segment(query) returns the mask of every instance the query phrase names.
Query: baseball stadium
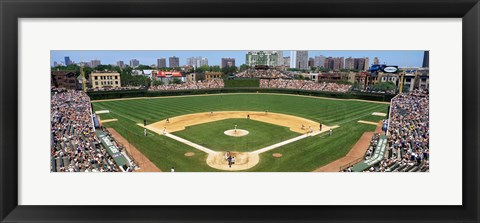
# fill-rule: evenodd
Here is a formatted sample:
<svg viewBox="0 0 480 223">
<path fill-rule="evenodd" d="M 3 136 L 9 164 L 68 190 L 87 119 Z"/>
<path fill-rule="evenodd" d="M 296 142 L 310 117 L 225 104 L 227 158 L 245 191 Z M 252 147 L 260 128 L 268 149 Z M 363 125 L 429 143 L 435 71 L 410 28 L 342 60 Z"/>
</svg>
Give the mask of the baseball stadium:
<svg viewBox="0 0 480 223">
<path fill-rule="evenodd" d="M 226 74 L 215 72 L 204 72 L 204 80 L 187 80 L 199 71 L 170 71 L 154 70 L 143 75 L 168 84 L 123 87 L 114 85 L 123 77 L 116 72 L 92 71 L 86 79 L 84 70 L 81 66 L 78 72 L 52 68 L 51 107 L 51 172 L 429 172 L 428 122 L 429 104 L 428 85 L 422 84 L 424 73 L 410 75 L 412 71 L 399 69 L 389 74 L 388 66 L 345 75 L 333 72 L 313 75 L 299 79 L 300 72 L 262 65 Z M 368 90 L 372 85 L 379 84 L 384 77 L 396 77 L 397 87 L 383 92 Z M 94 86 L 99 79 L 103 87 L 87 87 L 88 82 Z M 175 83 L 167 78 L 179 78 L 179 82 Z M 77 80 L 73 85 L 69 78 Z M 405 85 L 407 78 L 412 79 Z"/>
</svg>

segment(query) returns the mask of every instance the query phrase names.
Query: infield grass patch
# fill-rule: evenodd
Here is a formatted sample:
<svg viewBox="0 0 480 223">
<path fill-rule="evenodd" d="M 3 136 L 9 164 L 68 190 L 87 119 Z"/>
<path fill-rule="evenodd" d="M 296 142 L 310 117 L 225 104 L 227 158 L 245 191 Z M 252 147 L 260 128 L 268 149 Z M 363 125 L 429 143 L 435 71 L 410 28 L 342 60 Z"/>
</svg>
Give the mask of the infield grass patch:
<svg viewBox="0 0 480 223">
<path fill-rule="evenodd" d="M 229 151 L 248 152 L 260 149 L 267 146 L 301 135 L 288 129 L 290 128 L 248 119 L 227 119 L 213 122 L 186 127 L 186 129 L 182 131 L 171 133 L 195 143 L 216 151 Z M 249 134 L 244 136 L 238 137 L 229 136 L 224 134 L 224 131 L 233 129 L 236 124 L 238 129 L 248 130 Z"/>
</svg>

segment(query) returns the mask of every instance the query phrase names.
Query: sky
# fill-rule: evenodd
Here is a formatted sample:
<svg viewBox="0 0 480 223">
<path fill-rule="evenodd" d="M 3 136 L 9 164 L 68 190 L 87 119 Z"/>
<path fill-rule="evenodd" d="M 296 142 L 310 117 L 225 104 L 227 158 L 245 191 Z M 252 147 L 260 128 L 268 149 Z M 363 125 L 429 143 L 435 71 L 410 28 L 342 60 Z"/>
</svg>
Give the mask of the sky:
<svg viewBox="0 0 480 223">
<path fill-rule="evenodd" d="M 116 62 L 122 60 L 127 66 L 132 58 L 140 61 L 140 64 L 147 65 L 157 64 L 157 58 L 166 58 L 168 63 L 168 58 L 172 56 L 180 57 L 180 65 L 185 65 L 187 57 L 196 57 L 200 56 L 208 58 L 209 65 L 220 65 L 222 58 L 228 57 L 235 58 L 236 67 L 245 63 L 245 55 L 248 51 L 195 51 L 163 51 L 153 50 L 149 51 L 143 50 L 136 51 L 130 50 L 52 50 L 50 61 L 52 67 L 55 62 L 66 62 L 64 57 L 69 56 L 71 60 L 77 63 L 82 61 L 87 62 L 96 59 L 100 60 L 102 64 L 116 64 Z M 396 65 L 400 67 L 421 67 L 423 60 L 423 50 L 418 50 L 378 51 L 343 51 L 321 50 L 319 51 L 309 51 L 309 57 L 321 55 L 335 57 L 354 57 L 352 58 L 366 57 L 370 57 L 370 64 L 373 64 L 373 58 L 377 56 L 382 64 L 392 65 Z M 291 51 L 283 50 L 283 57 L 290 56 Z"/>
</svg>

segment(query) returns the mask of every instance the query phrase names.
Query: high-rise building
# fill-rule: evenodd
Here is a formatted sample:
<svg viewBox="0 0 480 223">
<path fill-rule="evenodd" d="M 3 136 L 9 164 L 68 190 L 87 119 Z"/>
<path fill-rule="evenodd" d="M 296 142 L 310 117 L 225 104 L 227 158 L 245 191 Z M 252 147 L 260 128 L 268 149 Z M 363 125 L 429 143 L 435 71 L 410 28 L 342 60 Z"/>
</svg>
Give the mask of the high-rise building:
<svg viewBox="0 0 480 223">
<path fill-rule="evenodd" d="M 310 68 L 314 67 L 314 58 L 309 58 L 308 63 L 308 68 Z"/>
<path fill-rule="evenodd" d="M 197 59 L 197 67 L 206 66 L 210 65 L 208 63 L 208 58 L 204 57 L 199 58 L 201 59 Z"/>
<path fill-rule="evenodd" d="M 268 66 L 273 66 L 271 67 L 277 66 L 277 64 L 278 56 L 277 51 L 249 51 L 246 55 L 246 64 L 251 67 L 253 67 L 257 65 Z"/>
<path fill-rule="evenodd" d="M 65 59 L 65 65 L 67 66 L 73 63 L 71 62 L 73 61 L 71 61 L 69 56 L 67 56 L 63 59 Z"/>
<path fill-rule="evenodd" d="M 179 58 L 175 56 L 171 57 L 169 57 L 169 67 L 172 68 L 180 67 Z"/>
<path fill-rule="evenodd" d="M 134 68 L 138 66 L 139 66 L 140 62 L 139 64 L 139 60 L 135 59 L 131 59 L 129 63 L 131 65 L 129 66 Z"/>
<path fill-rule="evenodd" d="M 314 59 L 314 66 L 317 67 L 323 67 L 324 65 L 325 59 L 326 57 L 322 55 L 318 56 L 315 56 Z"/>
<path fill-rule="evenodd" d="M 354 58 L 354 69 L 361 70 L 365 70 L 365 58 Z"/>
<path fill-rule="evenodd" d="M 231 67 L 235 66 L 235 58 L 221 58 L 221 68 L 227 67 Z"/>
<path fill-rule="evenodd" d="M 53 66 L 54 64 L 54 67 L 58 66 L 58 64 L 55 60 Z"/>
<path fill-rule="evenodd" d="M 81 67 L 86 67 L 87 66 L 88 68 L 89 64 L 88 62 L 82 62 L 84 61 L 80 62 L 77 64 Z"/>
<path fill-rule="evenodd" d="M 189 57 L 191 58 L 187 58 L 187 66 L 196 67 L 200 67 L 205 65 L 208 66 L 208 59 L 204 57 Z"/>
<path fill-rule="evenodd" d="M 117 61 L 116 63 L 118 67 L 123 68 L 125 66 L 124 61 Z"/>
<path fill-rule="evenodd" d="M 369 70 L 370 65 L 369 60 L 368 56 L 367 58 L 366 56 L 365 59 L 364 67 L 363 71 L 365 71 Z"/>
<path fill-rule="evenodd" d="M 91 60 L 91 67 L 94 68 L 100 65 L 101 65 L 101 61 L 97 59 L 93 60 Z"/>
<path fill-rule="evenodd" d="M 353 58 L 353 68 L 347 68 L 347 60 L 350 58 L 345 59 L 345 68 L 348 69 L 354 69 L 362 71 L 365 71 L 369 69 L 369 58 L 367 57 L 363 57 L 365 58 Z"/>
<path fill-rule="evenodd" d="M 301 69 L 308 69 L 308 62 L 309 58 L 308 55 L 308 51 L 296 51 L 296 57 L 295 61 L 296 65 L 296 68 Z"/>
<path fill-rule="evenodd" d="M 324 67 L 333 70 L 339 70 L 344 68 L 344 57 L 339 57 L 335 58 L 331 57 L 327 57 L 329 58 L 326 58 L 324 63 Z"/>
<path fill-rule="evenodd" d="M 186 64 L 187 66 L 196 67 L 197 63 L 196 62 L 196 57 L 188 57 L 190 58 L 186 58 Z"/>
<path fill-rule="evenodd" d="M 297 51 L 291 51 L 290 60 L 290 68 L 297 68 L 296 57 L 297 59 Z"/>
<path fill-rule="evenodd" d="M 166 62 L 166 58 L 158 58 L 157 61 L 157 68 L 166 68 L 167 66 Z"/>
<path fill-rule="evenodd" d="M 424 55 L 423 60 L 422 67 L 429 67 L 429 51 L 424 51 Z"/>
<path fill-rule="evenodd" d="M 277 51 L 277 66 L 284 66 L 284 62 L 283 51 Z"/>
<path fill-rule="evenodd" d="M 375 65 L 379 65 L 380 63 L 380 62 L 378 57 L 374 57 L 373 64 Z"/>
<path fill-rule="evenodd" d="M 284 60 L 283 66 L 286 67 L 290 67 L 290 57 L 283 57 L 283 62 Z"/>
<path fill-rule="evenodd" d="M 354 59 L 351 57 L 349 57 L 345 59 L 345 69 L 354 69 Z"/>
<path fill-rule="evenodd" d="M 334 70 L 337 70 L 344 69 L 344 57 L 339 57 L 341 58 L 334 58 L 333 67 Z"/>
</svg>

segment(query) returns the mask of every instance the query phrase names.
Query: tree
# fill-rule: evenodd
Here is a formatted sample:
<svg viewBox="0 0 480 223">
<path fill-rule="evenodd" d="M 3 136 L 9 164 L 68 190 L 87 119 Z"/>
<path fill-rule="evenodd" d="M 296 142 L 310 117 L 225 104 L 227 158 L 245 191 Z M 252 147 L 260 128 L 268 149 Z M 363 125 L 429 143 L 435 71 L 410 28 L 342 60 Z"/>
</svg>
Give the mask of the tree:
<svg viewBox="0 0 480 223">
<path fill-rule="evenodd" d="M 221 68 L 218 66 L 211 66 L 210 69 L 211 72 L 221 72 Z"/>
<path fill-rule="evenodd" d="M 391 82 L 380 82 L 382 83 L 378 83 L 373 86 L 372 90 L 376 91 L 380 91 L 384 92 L 391 91 L 396 89 L 396 87 L 395 83 Z"/>
<path fill-rule="evenodd" d="M 93 69 L 100 71 L 106 71 L 104 70 L 109 71 L 113 71 L 113 66 L 111 65 L 99 65 L 97 66 Z"/>
<path fill-rule="evenodd" d="M 171 83 L 174 84 L 181 84 L 182 82 L 183 81 L 179 79 L 175 77 L 175 79 L 174 77 Z"/>
<path fill-rule="evenodd" d="M 149 70 L 152 69 L 150 66 L 146 65 L 140 65 L 135 68 L 138 70 L 143 70 L 141 71 L 145 70 Z"/>
<path fill-rule="evenodd" d="M 322 67 L 321 66 L 318 70 L 321 72 L 329 72 L 330 70 L 330 69 Z"/>
<path fill-rule="evenodd" d="M 205 73 L 206 71 L 210 71 L 210 67 L 208 65 L 205 65 L 201 66 L 195 69 L 195 72 L 198 73 Z"/>
<path fill-rule="evenodd" d="M 163 81 L 159 80 L 154 80 L 153 82 L 152 80 L 152 85 L 155 86 L 163 85 L 165 83 Z"/>
<path fill-rule="evenodd" d="M 239 70 L 242 71 L 248 70 L 250 68 L 247 64 L 244 64 L 240 65 L 240 66 Z"/>
<path fill-rule="evenodd" d="M 231 73 L 236 73 L 237 71 L 237 67 L 233 66 L 230 67 L 228 66 L 223 68 L 222 67 L 221 71 L 224 75 L 233 74 Z"/>
</svg>

